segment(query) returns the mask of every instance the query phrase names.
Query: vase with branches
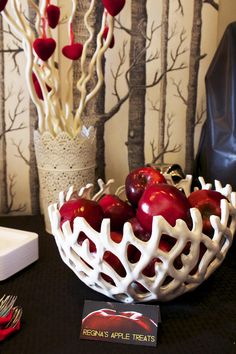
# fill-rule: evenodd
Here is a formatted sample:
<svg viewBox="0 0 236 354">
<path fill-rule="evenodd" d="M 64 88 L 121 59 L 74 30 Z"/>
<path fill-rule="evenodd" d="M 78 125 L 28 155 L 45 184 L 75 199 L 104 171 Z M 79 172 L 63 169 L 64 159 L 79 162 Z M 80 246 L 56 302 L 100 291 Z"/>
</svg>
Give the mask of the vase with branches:
<svg viewBox="0 0 236 354">
<path fill-rule="evenodd" d="M 40 184 L 42 208 L 47 216 L 47 206 L 57 198 L 59 191 L 65 189 L 72 184 L 78 188 L 83 184 L 93 182 L 95 167 L 95 132 L 93 127 L 87 127 L 83 125 L 82 116 L 88 103 L 97 95 L 103 84 L 104 78 L 102 60 L 107 49 L 112 47 L 114 26 L 114 17 L 121 11 L 125 4 L 125 0 L 100 0 L 103 5 L 103 12 L 100 27 L 96 32 L 89 19 L 95 8 L 96 0 L 90 0 L 83 19 L 88 35 L 86 40 L 82 43 L 75 41 L 74 31 L 76 25 L 74 19 L 79 0 L 70 0 L 68 15 L 62 16 L 62 9 L 50 0 L 27 0 L 24 6 L 20 0 L 0 0 L 0 11 L 4 20 L 20 38 L 25 55 L 25 77 L 30 96 L 36 107 L 38 120 L 35 132 L 35 148 Z M 60 53 L 57 49 L 58 45 L 55 33 L 60 24 L 66 24 L 68 42 L 63 45 Z M 76 106 L 73 100 L 73 85 L 72 68 L 76 60 L 80 66 L 80 76 L 75 85 L 78 92 L 78 101 Z M 61 68 L 56 59 L 58 54 L 65 57 L 68 62 L 66 72 L 63 72 L 66 82 L 61 82 Z M 35 13 L 34 24 L 27 16 L 28 8 Z M 91 44 L 95 37 L 96 46 L 91 56 Z M 47 217 L 46 226 L 50 224 Z"/>
</svg>

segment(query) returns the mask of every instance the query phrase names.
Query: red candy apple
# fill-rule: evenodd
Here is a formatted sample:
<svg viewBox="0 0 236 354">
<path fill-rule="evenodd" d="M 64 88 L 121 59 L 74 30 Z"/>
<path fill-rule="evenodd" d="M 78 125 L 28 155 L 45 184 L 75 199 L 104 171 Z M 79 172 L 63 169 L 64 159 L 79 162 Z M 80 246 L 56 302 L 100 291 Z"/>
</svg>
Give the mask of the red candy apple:
<svg viewBox="0 0 236 354">
<path fill-rule="evenodd" d="M 106 218 L 110 218 L 111 224 L 111 230 L 122 230 L 123 226 L 124 223 L 134 216 L 134 212 L 132 207 L 127 203 L 119 198 L 119 197 L 115 195 L 107 194 L 108 195 L 104 195 L 99 201 L 99 204 L 102 208 L 104 213 L 104 217 Z"/>
<path fill-rule="evenodd" d="M 220 205 L 222 199 L 226 199 L 227 198 L 220 193 L 216 191 L 212 190 L 198 190 L 191 193 L 188 198 L 191 207 L 195 207 L 195 208 L 199 209 L 200 212 L 202 216 L 203 222 L 203 233 L 207 234 L 208 236 L 212 235 L 213 229 L 210 221 L 210 217 L 211 215 L 215 215 L 219 217 L 221 216 L 221 212 Z"/>
<path fill-rule="evenodd" d="M 190 210 L 190 205 L 188 200 L 182 192 L 175 187 L 171 185 L 159 183 L 151 186 L 146 189 L 143 194 L 139 202 L 137 211 L 136 215 L 139 221 L 142 226 L 147 232 L 151 232 L 152 228 L 152 221 L 154 216 L 162 215 L 168 222 L 171 226 L 175 226 L 176 220 L 178 219 L 182 219 L 187 222 L 189 222 Z"/>
<path fill-rule="evenodd" d="M 100 231 L 100 228 L 103 217 L 103 212 L 101 207 L 97 202 L 83 198 L 79 198 L 77 199 L 73 199 L 66 202 L 62 205 L 59 211 L 61 216 L 61 227 L 64 222 L 68 220 L 70 223 L 72 229 L 73 227 L 73 223 L 75 218 L 78 217 L 84 217 L 91 227 L 93 227 L 96 231 Z"/>
<path fill-rule="evenodd" d="M 129 201 L 133 206 L 137 206 L 140 199 L 145 189 L 150 186 L 154 184 L 161 183 L 166 183 L 165 177 L 161 174 L 161 172 L 151 167 L 142 167 L 134 170 L 130 172 L 126 178 L 125 184 L 126 194 Z"/>
<path fill-rule="evenodd" d="M 52 5 L 51 4 L 47 6 L 46 11 L 48 22 L 49 27 L 53 28 L 54 29 L 57 25 L 59 21 L 60 15 L 60 8 L 58 6 Z"/>
<path fill-rule="evenodd" d="M 114 16 L 118 15 L 123 8 L 125 4 L 125 0 L 102 0 L 104 6 L 110 15 L 114 17 Z"/>
</svg>

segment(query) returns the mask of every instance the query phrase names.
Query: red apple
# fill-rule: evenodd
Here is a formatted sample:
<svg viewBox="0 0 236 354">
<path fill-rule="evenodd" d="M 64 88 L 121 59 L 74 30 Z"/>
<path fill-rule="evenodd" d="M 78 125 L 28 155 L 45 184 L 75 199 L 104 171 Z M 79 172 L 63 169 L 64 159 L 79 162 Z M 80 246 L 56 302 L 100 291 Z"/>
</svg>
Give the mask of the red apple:
<svg viewBox="0 0 236 354">
<path fill-rule="evenodd" d="M 110 234 L 112 240 L 116 243 L 120 243 L 122 241 L 123 235 L 122 233 L 115 231 L 111 231 Z"/>
<path fill-rule="evenodd" d="M 190 275 L 194 275 L 198 270 L 198 267 L 201 260 L 207 249 L 204 243 L 200 243 L 199 253 L 199 257 L 197 263 L 192 270 L 191 269 Z M 174 265 L 176 269 L 180 269 L 184 266 L 183 265 L 181 258 L 181 254 L 175 259 L 174 264 Z M 190 251 L 191 244 L 192 243 L 188 242 L 185 247 L 182 253 L 183 254 L 188 255 Z"/>
<path fill-rule="evenodd" d="M 118 274 L 122 277 L 125 277 L 126 273 L 125 269 L 123 265 L 119 259 L 116 255 L 109 251 L 104 252 L 103 261 L 107 262 L 116 272 Z M 104 273 L 101 273 L 102 278 L 112 285 L 115 285 L 115 283 L 112 278 L 108 275 Z"/>
<path fill-rule="evenodd" d="M 206 244 L 200 243 L 199 258 L 197 263 L 195 267 L 191 270 L 190 275 L 194 275 L 198 270 L 198 267 L 201 260 L 207 250 L 206 246 L 204 245 Z"/>
<path fill-rule="evenodd" d="M 113 231 L 111 231 L 111 238 L 114 242 L 119 243 L 121 242 L 123 235 L 121 233 Z M 81 245 L 88 238 L 85 234 L 84 232 L 80 232 L 77 242 Z M 96 244 L 95 246 L 94 242 L 89 239 L 89 251 L 92 253 L 96 253 L 97 249 L 96 248 Z"/>
<path fill-rule="evenodd" d="M 143 194 L 139 202 L 137 211 L 136 215 L 139 221 L 142 226 L 147 232 L 151 232 L 152 228 L 152 223 L 153 217 L 161 215 L 168 221 L 171 226 L 175 226 L 176 220 L 178 219 L 182 219 L 188 223 L 190 219 L 190 205 L 188 200 L 182 192 L 175 187 L 171 185 L 159 183 L 151 186 L 146 189 Z"/>
<path fill-rule="evenodd" d="M 89 249 L 90 253 L 96 253 L 97 249 L 95 244 L 92 240 L 88 238 L 84 232 L 80 232 L 80 233 L 78 237 L 77 241 L 79 245 L 82 245 L 85 240 L 88 239 L 89 241 Z"/>
<path fill-rule="evenodd" d="M 151 277 L 155 276 L 155 266 L 156 262 L 160 262 L 162 261 L 158 258 L 153 258 L 149 264 L 143 269 L 142 273 L 146 276 Z M 171 242 L 169 242 L 168 236 L 163 235 L 160 240 L 159 245 L 159 249 L 163 251 L 164 252 L 169 252 L 173 246 L 174 244 Z"/>
<path fill-rule="evenodd" d="M 100 231 L 100 228 L 103 217 L 103 212 L 101 207 L 97 202 L 83 198 L 79 198 L 77 199 L 73 199 L 66 202 L 62 205 L 59 211 L 61 216 L 61 221 L 60 225 L 62 226 L 63 223 L 68 220 L 70 223 L 72 230 L 73 228 L 73 223 L 75 218 L 78 217 L 84 217 L 91 227 L 93 227 L 96 231 Z"/>
<path fill-rule="evenodd" d="M 210 217 L 211 215 L 215 215 L 219 217 L 221 216 L 221 212 L 220 205 L 222 199 L 226 199 L 227 198 L 220 193 L 216 191 L 212 190 L 198 190 L 191 193 L 188 198 L 191 207 L 193 207 L 197 208 L 200 212 L 202 216 L 203 222 L 203 232 L 207 235 L 212 236 L 213 232 L 214 231 L 210 221 Z"/>
<path fill-rule="evenodd" d="M 103 260 L 106 262 L 121 276 L 124 277 L 126 274 L 126 272 L 123 266 L 123 265 L 119 259 L 116 255 L 109 251 L 107 251 L 104 253 Z M 122 233 L 114 231 L 111 231 L 110 235 L 112 240 L 117 243 L 120 243 L 123 237 Z M 101 274 L 101 275 L 104 280 L 113 285 L 115 285 L 114 281 L 113 280 L 110 276 L 104 273 Z"/>
<path fill-rule="evenodd" d="M 154 184 L 161 183 L 166 183 L 166 179 L 165 178 L 160 171 L 157 170 L 151 167 L 142 167 L 134 170 L 130 172 L 126 178 L 125 184 L 126 194 L 129 201 L 132 205 L 136 207 L 145 189 Z"/>
<path fill-rule="evenodd" d="M 133 231 L 134 235 L 141 240 L 145 242 L 149 240 L 151 236 L 151 234 L 149 232 L 145 231 L 143 227 L 141 225 L 139 221 L 136 217 L 134 217 L 130 219 L 127 221 L 131 224 Z"/>
<path fill-rule="evenodd" d="M 116 195 L 106 194 L 108 195 L 104 195 L 99 201 L 99 204 L 102 208 L 104 213 L 104 217 L 106 218 L 110 218 L 111 226 L 111 230 L 122 230 L 123 226 L 124 223 L 134 216 L 134 212 L 132 207 L 126 202 L 122 200 L 117 196 Z"/>
</svg>

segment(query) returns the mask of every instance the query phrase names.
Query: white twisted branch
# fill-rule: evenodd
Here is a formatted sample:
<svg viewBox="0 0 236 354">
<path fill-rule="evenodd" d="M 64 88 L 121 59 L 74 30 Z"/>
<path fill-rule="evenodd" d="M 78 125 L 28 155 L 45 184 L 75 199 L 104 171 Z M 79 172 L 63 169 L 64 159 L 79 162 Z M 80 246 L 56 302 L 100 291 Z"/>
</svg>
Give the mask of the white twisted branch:
<svg viewBox="0 0 236 354">
<path fill-rule="evenodd" d="M 87 104 L 98 92 L 102 85 L 104 79 L 102 69 L 102 59 L 105 53 L 108 48 L 113 35 L 114 27 L 114 18 L 104 11 L 101 27 L 97 37 L 97 46 L 95 51 L 89 64 L 87 64 L 88 49 L 89 45 L 94 37 L 94 30 L 89 23 L 89 18 L 96 5 L 95 0 L 91 0 L 89 7 L 84 17 L 84 22 L 88 32 L 88 38 L 84 44 L 81 60 L 81 76 L 77 83 L 77 87 L 80 93 L 80 100 L 75 114 L 73 116 L 72 107 L 72 91 L 71 72 L 73 63 L 72 61 L 66 74 L 68 84 L 66 89 L 65 100 L 62 101 L 60 93 L 60 86 L 59 71 L 55 63 L 55 53 L 45 62 L 40 59 L 33 51 L 33 45 L 35 37 L 43 37 L 42 20 L 46 15 L 47 0 L 40 0 L 37 6 L 33 0 L 27 0 L 28 5 L 32 7 L 36 14 L 34 29 L 31 23 L 25 18 L 24 11 L 20 0 L 9 0 L 6 7 L 1 13 L 5 21 L 20 37 L 26 58 L 25 73 L 26 80 L 30 96 L 36 106 L 38 114 L 38 129 L 40 133 L 48 131 L 54 136 L 63 131 L 74 137 L 81 131 L 81 116 Z M 68 25 L 69 32 L 74 18 L 78 0 L 71 0 L 72 5 L 70 15 L 67 19 Z M 32 76 L 34 72 L 42 92 L 43 100 L 40 100 L 36 93 Z M 88 90 L 88 83 L 93 77 L 96 72 L 97 78 L 97 82 L 90 92 Z M 103 39 L 103 32 L 106 25 L 109 26 L 109 31 L 105 42 Z M 45 29 L 47 38 L 52 38 L 51 29 L 47 25 Z"/>
</svg>

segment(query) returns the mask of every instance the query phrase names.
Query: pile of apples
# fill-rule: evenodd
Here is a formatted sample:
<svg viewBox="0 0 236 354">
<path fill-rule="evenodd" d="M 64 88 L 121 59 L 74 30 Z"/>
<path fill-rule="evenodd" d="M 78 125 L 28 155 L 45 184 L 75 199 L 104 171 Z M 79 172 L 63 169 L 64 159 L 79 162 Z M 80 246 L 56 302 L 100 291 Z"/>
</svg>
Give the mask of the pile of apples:
<svg viewBox="0 0 236 354">
<path fill-rule="evenodd" d="M 111 239 L 116 243 L 120 243 L 123 237 L 123 227 L 125 222 L 129 222 L 132 227 L 134 236 L 146 243 L 151 238 L 153 216 L 161 215 L 171 226 L 175 226 L 177 220 L 181 219 L 185 221 L 190 230 L 192 226 L 192 220 L 190 214 L 190 208 L 196 208 L 201 212 L 203 223 L 203 227 L 202 232 L 212 238 L 214 231 L 210 221 L 210 215 L 221 216 L 221 210 L 220 206 L 221 200 L 227 198 L 220 193 L 213 190 L 197 190 L 192 192 L 188 197 L 174 185 L 168 184 L 163 174 L 158 170 L 152 167 L 145 166 L 130 172 L 126 178 L 125 183 L 126 201 L 113 194 L 105 194 L 97 201 L 89 200 L 82 197 L 74 196 L 60 207 L 61 224 L 61 228 L 64 222 L 69 221 L 72 230 L 75 217 L 84 217 L 91 227 L 100 233 L 101 223 L 104 218 L 110 218 L 110 231 Z M 103 260 L 106 262 L 123 278 L 126 274 L 125 269 L 117 256 L 109 251 L 104 252 Z M 159 244 L 159 248 L 164 252 L 169 252 L 176 242 L 176 239 L 168 235 L 162 234 Z M 134 246 L 129 244 L 127 255 L 130 262 L 134 263 L 138 262 L 141 256 L 141 252 Z M 145 276 L 150 277 L 155 276 L 155 263 L 161 261 L 155 257 L 150 263 L 142 272 Z M 96 244 L 89 239 L 89 251 L 96 254 Z M 78 243 L 81 245 L 88 236 L 81 232 L 78 237 Z M 199 261 L 207 249 L 201 242 L 200 249 Z M 180 255 L 175 263 L 175 267 L 179 270 L 182 266 Z M 101 276 L 108 282 L 114 285 L 113 281 L 106 273 Z M 183 254 L 188 254 L 190 247 L 188 242 L 186 246 L 183 250 Z M 198 270 L 196 265 L 190 274 L 193 274 Z"/>
</svg>

